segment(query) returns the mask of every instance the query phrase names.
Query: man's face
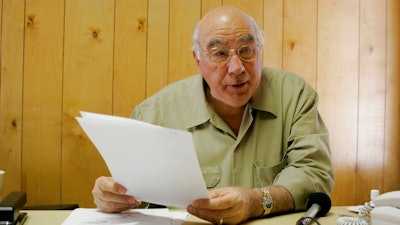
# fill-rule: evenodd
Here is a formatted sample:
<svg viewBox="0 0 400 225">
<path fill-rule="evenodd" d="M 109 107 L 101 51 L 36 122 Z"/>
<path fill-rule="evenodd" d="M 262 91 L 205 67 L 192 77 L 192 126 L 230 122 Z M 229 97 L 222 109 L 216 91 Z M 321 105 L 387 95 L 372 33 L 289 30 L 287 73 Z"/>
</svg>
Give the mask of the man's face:
<svg viewBox="0 0 400 225">
<path fill-rule="evenodd" d="M 248 20 L 244 19 L 233 18 L 229 16 L 218 16 L 218 19 L 207 20 L 203 23 L 199 34 L 200 58 L 197 62 L 200 74 L 203 76 L 210 89 L 211 96 L 215 99 L 223 103 L 232 107 L 242 107 L 249 101 L 258 87 L 260 82 L 262 70 L 261 44 L 257 42 L 254 31 L 249 24 Z"/>
</svg>

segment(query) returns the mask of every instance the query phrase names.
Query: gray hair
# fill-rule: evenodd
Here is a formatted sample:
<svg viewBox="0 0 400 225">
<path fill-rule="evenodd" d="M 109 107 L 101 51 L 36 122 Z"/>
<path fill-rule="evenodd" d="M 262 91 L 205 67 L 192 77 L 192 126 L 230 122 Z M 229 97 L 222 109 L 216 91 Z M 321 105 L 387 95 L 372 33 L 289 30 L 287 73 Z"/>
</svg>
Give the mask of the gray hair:
<svg viewBox="0 0 400 225">
<path fill-rule="evenodd" d="M 200 52 L 199 39 L 198 41 L 199 35 L 199 31 L 202 20 L 200 20 L 196 23 L 195 28 L 192 36 L 192 40 L 193 44 L 191 48 L 192 51 L 194 52 L 197 59 L 200 60 Z M 250 15 L 248 15 L 251 25 L 254 29 L 256 33 L 255 36 L 257 42 L 262 46 L 264 45 L 264 35 L 262 31 L 263 30 L 260 30 L 254 18 Z"/>
</svg>

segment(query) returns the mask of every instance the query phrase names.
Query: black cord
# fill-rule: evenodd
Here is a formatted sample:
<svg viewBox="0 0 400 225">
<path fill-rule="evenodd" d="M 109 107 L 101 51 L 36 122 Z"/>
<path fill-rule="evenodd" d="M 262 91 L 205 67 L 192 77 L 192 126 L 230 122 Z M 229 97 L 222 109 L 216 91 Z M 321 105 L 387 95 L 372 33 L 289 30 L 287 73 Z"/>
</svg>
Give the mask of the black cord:
<svg viewBox="0 0 400 225">
<path fill-rule="evenodd" d="M 303 217 L 299 219 L 296 223 L 298 225 L 305 224 L 301 222 L 303 222 L 303 220 L 308 219 L 314 222 L 318 225 L 321 225 L 315 218 L 311 217 Z"/>
</svg>

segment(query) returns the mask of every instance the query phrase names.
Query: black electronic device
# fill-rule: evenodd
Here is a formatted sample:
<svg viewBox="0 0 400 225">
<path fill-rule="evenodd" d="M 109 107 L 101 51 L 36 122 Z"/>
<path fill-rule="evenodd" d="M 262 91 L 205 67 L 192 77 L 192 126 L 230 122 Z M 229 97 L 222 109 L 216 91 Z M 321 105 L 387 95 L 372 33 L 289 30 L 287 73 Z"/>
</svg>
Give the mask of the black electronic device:
<svg viewBox="0 0 400 225">
<path fill-rule="evenodd" d="M 24 192 L 10 192 L 0 203 L 0 225 L 22 225 L 25 221 L 27 217 L 27 213 L 21 212 L 20 211 L 23 207 L 25 204 L 27 200 L 26 193 Z"/>
<path fill-rule="evenodd" d="M 324 193 L 320 192 L 316 193 L 314 193 L 310 195 L 307 206 L 308 209 L 306 213 L 297 221 L 296 225 L 307 225 L 311 223 L 313 221 L 319 224 L 315 219 L 316 216 L 321 217 L 321 216 L 325 216 L 329 211 L 331 207 L 331 201 L 328 195 Z"/>
</svg>

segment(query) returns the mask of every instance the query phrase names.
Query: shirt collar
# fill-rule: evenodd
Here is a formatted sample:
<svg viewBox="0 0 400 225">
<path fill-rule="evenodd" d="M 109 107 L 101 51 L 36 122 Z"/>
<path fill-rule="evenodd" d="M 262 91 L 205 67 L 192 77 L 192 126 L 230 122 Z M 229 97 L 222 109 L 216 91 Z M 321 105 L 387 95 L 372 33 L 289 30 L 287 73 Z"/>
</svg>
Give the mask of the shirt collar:
<svg viewBox="0 0 400 225">
<path fill-rule="evenodd" d="M 197 126 L 206 122 L 210 120 L 210 118 L 207 108 L 208 110 L 208 105 L 206 99 L 204 89 L 204 84 L 203 77 L 200 75 L 196 75 L 196 79 L 193 81 L 195 82 L 193 90 L 189 90 L 192 94 L 192 98 L 193 102 L 189 108 L 190 112 L 188 117 L 187 119 L 186 128 L 191 128 Z"/>
<path fill-rule="evenodd" d="M 276 117 L 277 116 L 277 112 L 274 93 L 273 93 L 272 89 L 268 80 L 267 74 L 265 74 L 265 70 L 263 70 L 263 75 L 262 73 L 260 84 L 253 97 L 250 101 L 251 107 L 253 109 L 270 113 Z"/>
<path fill-rule="evenodd" d="M 202 75 L 197 75 L 194 86 L 194 90 L 192 90 L 192 94 L 193 104 L 191 104 L 189 116 L 187 119 L 186 128 L 191 128 L 197 126 L 211 120 L 208 110 L 208 104 L 206 100 L 204 89 L 204 81 Z M 256 110 L 263 111 L 270 113 L 276 117 L 277 113 L 274 95 L 269 83 L 266 74 L 262 73 L 260 84 L 253 97 L 250 101 L 251 108 Z"/>
</svg>

